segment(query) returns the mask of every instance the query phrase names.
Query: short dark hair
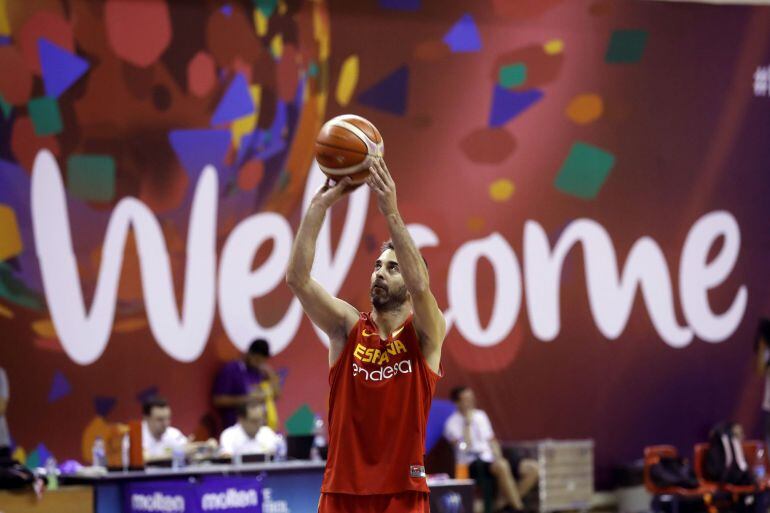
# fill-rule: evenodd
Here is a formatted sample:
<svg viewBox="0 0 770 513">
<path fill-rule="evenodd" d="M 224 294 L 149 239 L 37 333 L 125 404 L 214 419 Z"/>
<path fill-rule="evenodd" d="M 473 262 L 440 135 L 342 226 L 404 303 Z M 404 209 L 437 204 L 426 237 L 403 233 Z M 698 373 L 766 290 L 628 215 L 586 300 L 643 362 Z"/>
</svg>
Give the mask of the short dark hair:
<svg viewBox="0 0 770 513">
<path fill-rule="evenodd" d="M 250 400 L 241 404 L 237 408 L 237 418 L 247 418 L 248 414 L 248 411 L 255 407 L 262 405 L 259 401 L 255 400 Z"/>
<path fill-rule="evenodd" d="M 384 242 L 383 242 L 380 249 L 380 253 L 382 253 L 387 250 L 391 250 L 395 251 L 395 248 L 391 238 L 388 240 Z M 425 265 L 426 269 L 428 269 L 428 265 L 427 261 L 424 256 L 421 254 L 420 255 L 422 258 Z"/>
<path fill-rule="evenodd" d="M 461 385 L 455 387 L 451 389 L 450 394 L 450 398 L 452 402 L 456 403 L 459 401 L 461 393 L 463 392 L 469 388 L 469 387 L 465 385 Z"/>
<path fill-rule="evenodd" d="M 169 407 L 168 401 L 163 397 L 157 395 L 148 398 L 143 401 L 142 406 L 143 416 L 150 416 L 153 408 L 164 408 Z"/>
<path fill-rule="evenodd" d="M 259 338 L 252 341 L 250 345 L 248 350 L 248 354 L 252 354 L 261 355 L 268 358 L 270 357 L 270 353 L 269 344 L 266 339 Z"/>
</svg>

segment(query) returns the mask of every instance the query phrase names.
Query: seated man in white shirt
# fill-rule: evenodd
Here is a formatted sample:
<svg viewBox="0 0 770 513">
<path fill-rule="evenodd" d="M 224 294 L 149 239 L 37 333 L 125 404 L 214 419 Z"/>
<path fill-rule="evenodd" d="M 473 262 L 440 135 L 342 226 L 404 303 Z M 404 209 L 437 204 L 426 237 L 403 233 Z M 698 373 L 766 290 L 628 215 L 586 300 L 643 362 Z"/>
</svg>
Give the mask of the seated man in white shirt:
<svg viewBox="0 0 770 513">
<path fill-rule="evenodd" d="M 188 438 L 183 435 L 181 431 L 171 426 L 171 409 L 167 401 L 163 397 L 155 396 L 143 401 L 142 443 L 144 460 L 149 461 L 167 459 L 171 459 L 174 448 L 179 447 L 186 449 Z"/>
<path fill-rule="evenodd" d="M 266 425 L 266 413 L 264 404 L 256 401 L 252 401 L 238 407 L 236 424 L 224 430 L 220 437 L 220 447 L 223 455 L 232 456 L 236 454 L 261 454 L 274 455 L 278 446 L 278 436 L 271 428 Z"/>
<path fill-rule="evenodd" d="M 506 511 L 523 509 L 522 498 L 536 485 L 538 478 L 538 466 L 536 461 L 531 459 L 523 459 L 514 454 L 504 455 L 496 438 L 487 414 L 482 410 L 475 408 L 475 396 L 471 388 L 460 386 L 451 390 L 451 398 L 458 408 L 447 420 L 444 427 L 444 436 L 454 446 L 457 463 L 468 465 L 471 475 L 477 482 L 486 474 L 493 476 L 498 486 L 498 507 Z"/>
</svg>

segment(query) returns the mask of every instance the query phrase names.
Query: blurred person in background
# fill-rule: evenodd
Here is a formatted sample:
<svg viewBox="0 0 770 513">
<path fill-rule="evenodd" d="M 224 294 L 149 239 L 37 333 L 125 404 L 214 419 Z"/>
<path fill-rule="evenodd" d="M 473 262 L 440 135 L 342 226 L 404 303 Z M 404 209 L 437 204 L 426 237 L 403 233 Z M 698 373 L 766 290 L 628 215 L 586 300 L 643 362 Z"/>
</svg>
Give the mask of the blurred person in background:
<svg viewBox="0 0 770 513">
<path fill-rule="evenodd" d="M 264 405 L 256 400 L 239 406 L 236 423 L 223 431 L 220 437 L 220 448 L 222 455 L 231 456 L 235 454 L 275 454 L 278 447 L 279 437 L 266 423 L 266 410 Z"/>
<path fill-rule="evenodd" d="M 536 460 L 523 458 L 511 451 L 503 452 L 493 430 L 488 416 L 483 410 L 476 408 L 476 400 L 473 390 L 465 386 L 458 386 L 451 391 L 450 398 L 458 408 L 447 420 L 444 427 L 444 436 L 455 447 L 455 457 L 458 464 L 467 465 L 471 477 L 478 482 L 483 479 L 493 478 L 497 484 L 498 493 L 497 506 L 501 511 L 524 510 L 523 498 L 538 482 L 538 466 Z"/>
<path fill-rule="evenodd" d="M 172 412 L 167 400 L 157 395 L 144 401 L 142 407 L 143 412 L 142 433 L 143 459 L 148 462 L 171 459 L 175 448 L 181 448 L 187 457 L 197 452 L 201 454 L 212 453 L 217 449 L 217 443 L 214 438 L 204 442 L 195 442 L 193 435 L 186 436 L 178 429 L 171 425 Z"/>
<path fill-rule="evenodd" d="M 1 366 L 0 369 L 0 460 L 10 459 L 11 455 L 10 447 L 11 443 L 10 434 L 6 418 L 6 414 L 10 396 L 9 385 L 6 372 Z"/>
<path fill-rule="evenodd" d="M 171 409 L 165 398 L 154 396 L 144 401 L 142 407 L 143 414 L 142 429 L 142 443 L 144 460 L 148 461 L 171 458 L 174 449 L 178 447 L 185 447 L 189 440 L 181 431 L 171 425 Z"/>
<path fill-rule="evenodd" d="M 756 370 L 758 374 L 764 378 L 764 393 L 762 407 L 763 435 L 766 445 L 770 445 L 770 342 L 770 319 L 766 318 L 761 318 L 758 325 L 757 332 L 754 343 L 754 349 L 756 356 Z"/>
<path fill-rule="evenodd" d="M 215 380 L 213 391 L 213 404 L 220 412 L 223 428 L 227 428 L 236 424 L 238 408 L 253 401 L 262 402 L 265 406 L 267 425 L 274 430 L 278 430 L 278 419 L 275 400 L 279 398 L 281 393 L 280 380 L 277 374 L 268 363 L 270 356 L 269 343 L 263 339 L 256 339 L 250 345 L 248 350 L 241 359 L 236 360 L 226 363 L 220 370 Z"/>
</svg>

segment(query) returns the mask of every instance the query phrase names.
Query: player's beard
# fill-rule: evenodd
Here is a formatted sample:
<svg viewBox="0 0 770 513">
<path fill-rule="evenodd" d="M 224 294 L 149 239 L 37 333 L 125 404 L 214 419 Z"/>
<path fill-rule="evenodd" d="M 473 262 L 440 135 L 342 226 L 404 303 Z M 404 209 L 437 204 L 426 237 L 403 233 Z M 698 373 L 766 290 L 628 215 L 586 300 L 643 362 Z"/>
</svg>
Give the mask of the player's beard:
<svg viewBox="0 0 770 513">
<path fill-rule="evenodd" d="M 398 290 L 391 292 L 388 286 L 380 282 L 375 282 L 370 289 L 370 298 L 374 309 L 380 312 L 394 311 L 401 307 L 407 299 L 407 291 L 405 285 L 402 285 Z M 375 285 L 382 289 L 378 292 L 375 291 Z"/>
</svg>

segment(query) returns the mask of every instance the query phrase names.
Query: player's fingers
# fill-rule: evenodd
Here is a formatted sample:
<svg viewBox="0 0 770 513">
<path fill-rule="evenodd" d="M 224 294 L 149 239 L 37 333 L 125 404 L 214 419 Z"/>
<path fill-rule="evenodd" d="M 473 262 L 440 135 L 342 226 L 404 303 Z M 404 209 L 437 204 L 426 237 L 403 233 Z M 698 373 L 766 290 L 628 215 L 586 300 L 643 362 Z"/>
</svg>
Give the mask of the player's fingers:
<svg viewBox="0 0 770 513">
<path fill-rule="evenodd" d="M 376 192 L 379 192 L 376 185 L 373 180 L 371 175 L 365 179 L 365 183 L 372 189 Z"/>
<path fill-rule="evenodd" d="M 384 158 L 380 157 L 379 159 L 381 167 L 382 173 L 381 173 L 384 179 L 385 183 L 392 187 L 395 185 L 386 163 L 385 164 Z"/>
<path fill-rule="evenodd" d="M 387 186 L 381 176 L 378 172 L 374 171 L 370 175 L 375 183 L 376 183 L 377 187 L 383 191 L 383 192 L 387 190 Z"/>
<path fill-rule="evenodd" d="M 382 176 L 383 172 L 380 162 L 380 158 L 374 158 L 371 160 L 372 166 L 370 166 L 374 169 L 376 174 L 380 176 Z"/>
</svg>

